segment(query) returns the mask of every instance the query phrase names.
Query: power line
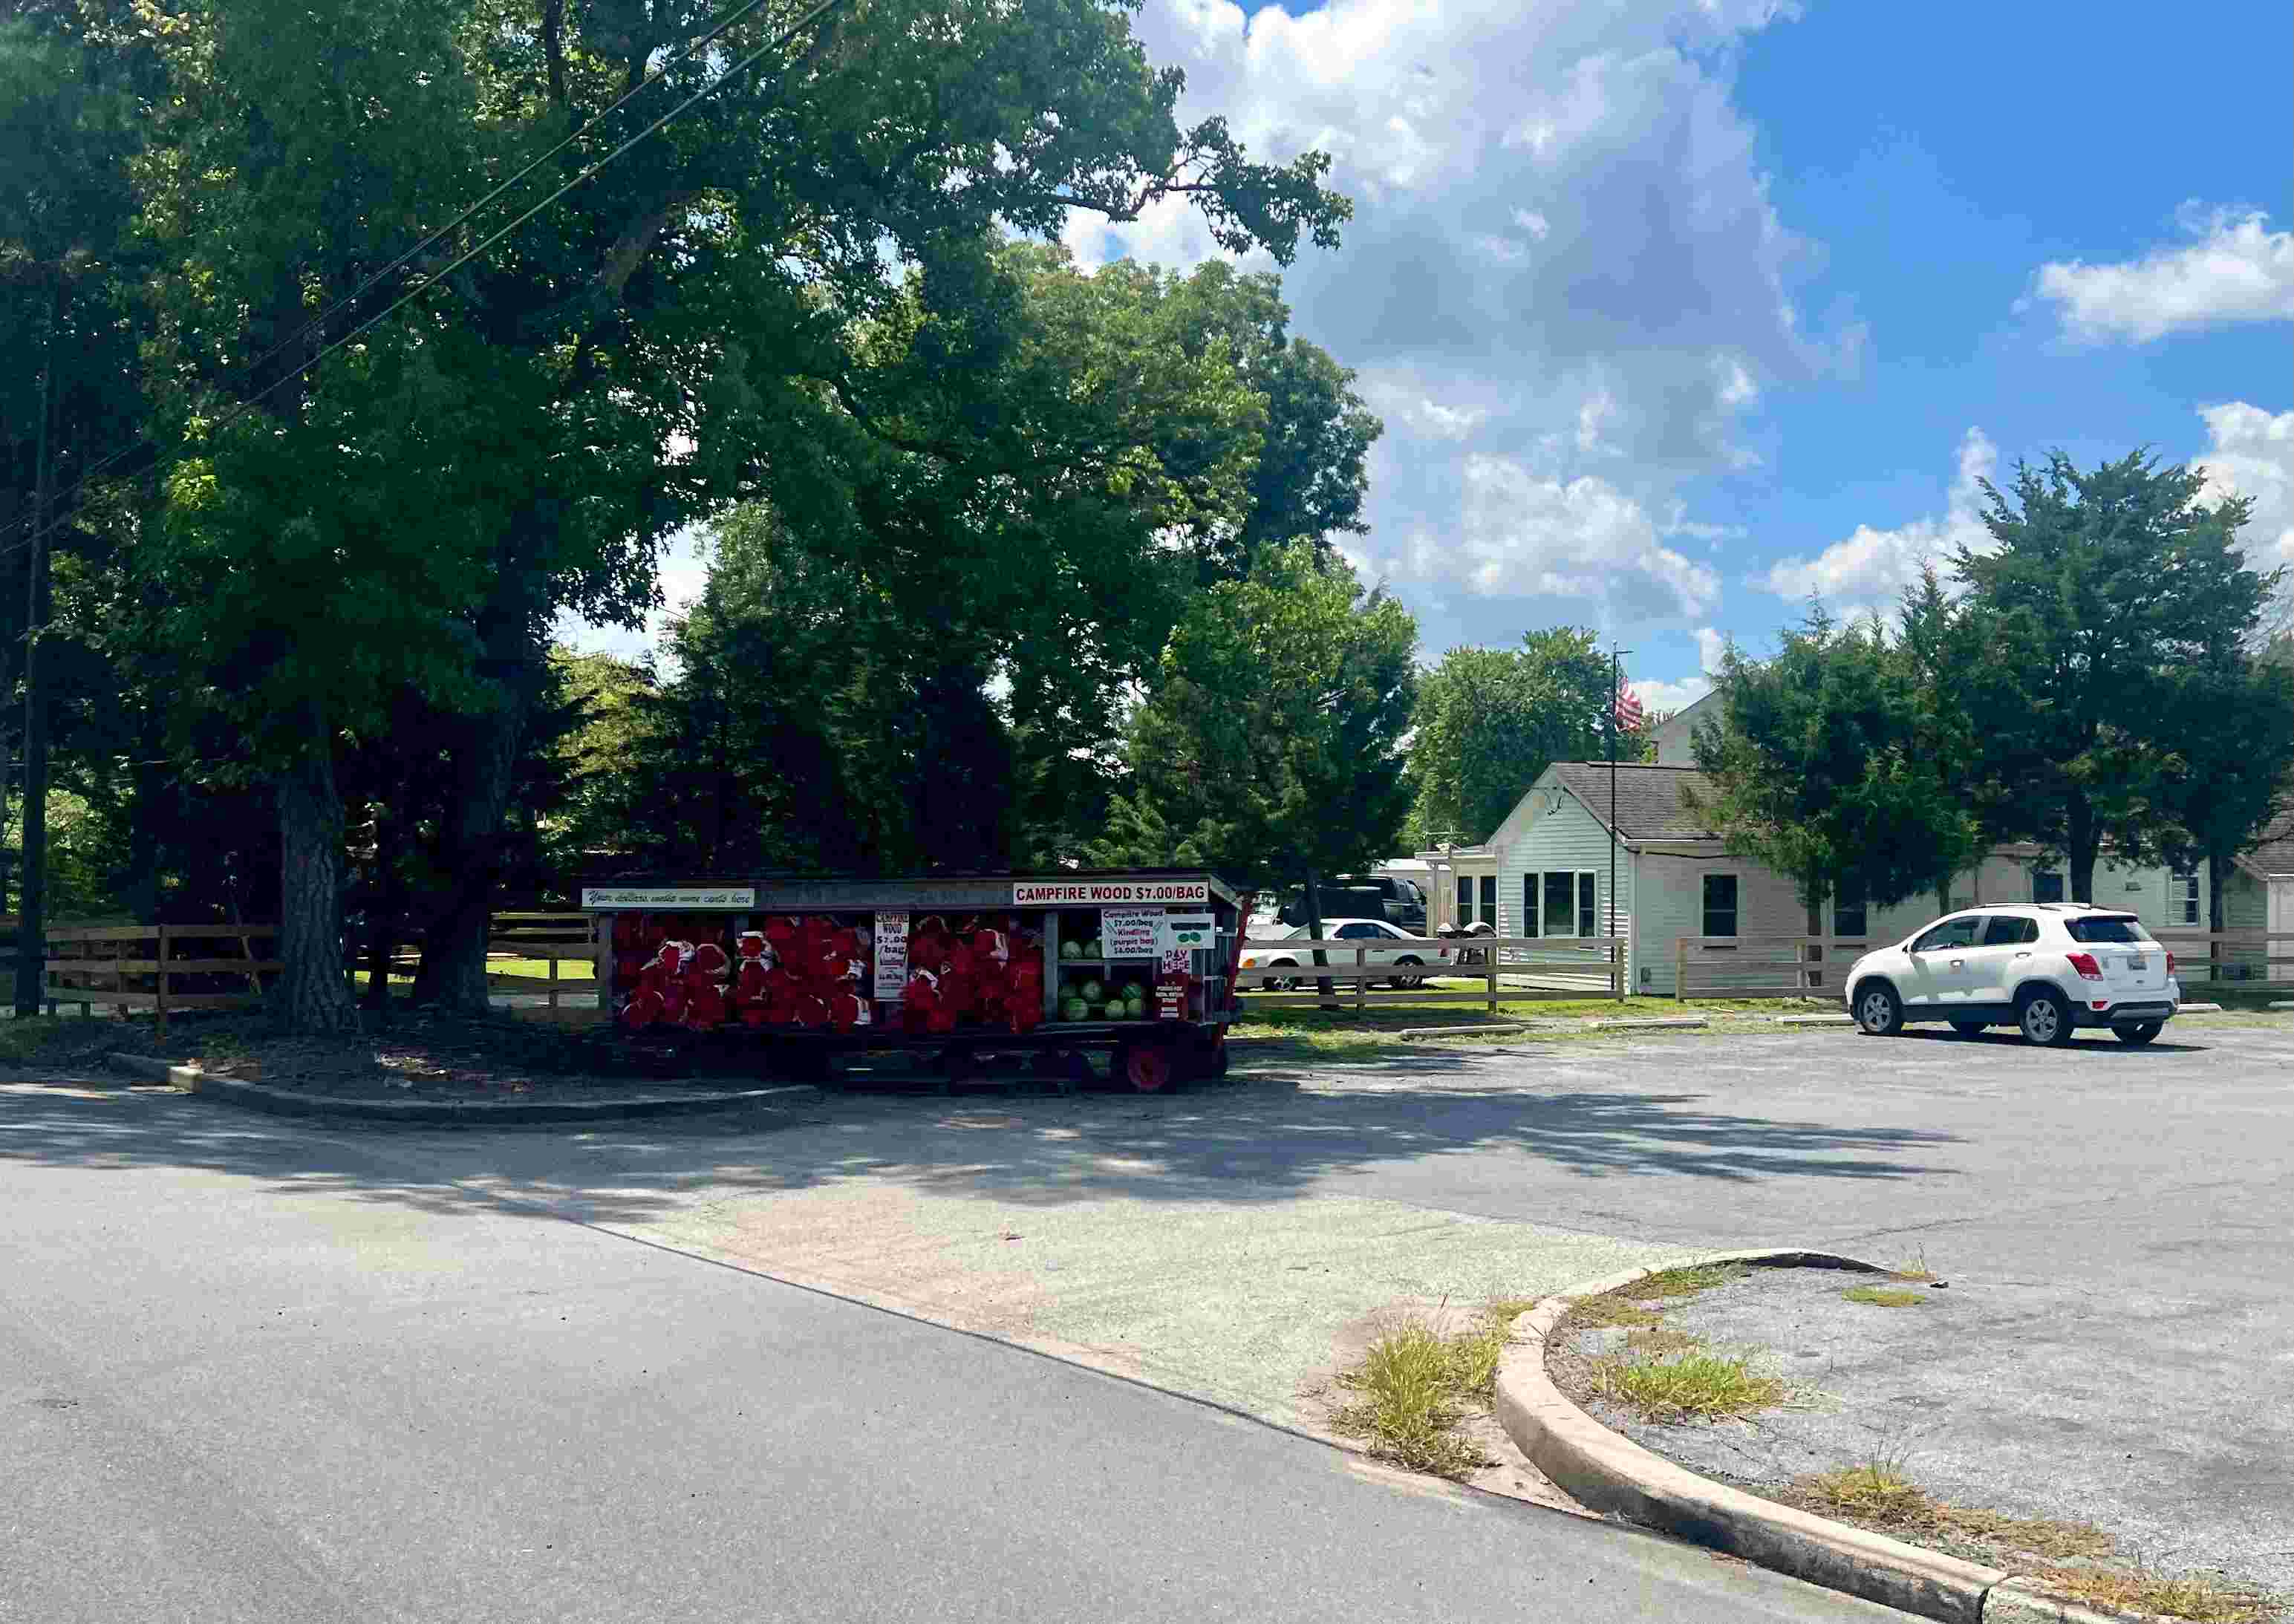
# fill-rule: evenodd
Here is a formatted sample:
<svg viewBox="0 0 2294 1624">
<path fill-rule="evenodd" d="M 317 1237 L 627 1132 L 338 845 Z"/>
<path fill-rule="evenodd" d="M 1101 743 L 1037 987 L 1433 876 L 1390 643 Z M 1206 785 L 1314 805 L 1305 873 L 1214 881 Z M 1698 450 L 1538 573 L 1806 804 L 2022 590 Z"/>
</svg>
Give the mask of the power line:
<svg viewBox="0 0 2294 1624">
<path fill-rule="evenodd" d="M 609 106 L 587 119 L 561 140 L 526 164 L 445 225 L 412 245 L 350 292 L 251 361 L 241 363 L 237 371 L 249 376 L 365 296 L 373 288 L 483 212 L 532 175 L 655 85 L 665 81 L 671 70 L 712 44 L 743 19 L 763 5 L 767 0 L 746 0 L 689 43 Z M 57 506 L 65 505 L 87 483 L 150 443 L 140 434 L 134 441 L 107 456 L 78 476 L 53 499 Z M 467 255 L 439 272 L 418 280 L 404 296 L 383 312 L 384 316 L 470 257 Z M 777 43 L 784 42 L 842 0 L 827 0 L 784 31 Z M 633 140 L 574 180 L 537 207 L 546 207 L 634 143 Z M 339 345 L 336 345 L 242 404 L 242 408 L 293 378 Z M 671 118 L 722 84 L 729 72 L 672 111 Z M 0 537 L 37 519 L 15 519 L 0 527 Z M 0 549 L 1 557 L 30 543 L 28 540 Z M 634 139 L 640 140 L 661 126 L 662 119 Z M 217 428 L 240 414 L 235 410 L 216 422 Z M 374 324 L 370 321 L 352 332 L 353 338 Z M 762 48 L 744 61 L 743 68 L 763 53 Z M 66 522 L 60 517 L 47 527 L 52 531 Z M 538 211 L 538 207 L 513 223 L 513 227 Z"/>
</svg>

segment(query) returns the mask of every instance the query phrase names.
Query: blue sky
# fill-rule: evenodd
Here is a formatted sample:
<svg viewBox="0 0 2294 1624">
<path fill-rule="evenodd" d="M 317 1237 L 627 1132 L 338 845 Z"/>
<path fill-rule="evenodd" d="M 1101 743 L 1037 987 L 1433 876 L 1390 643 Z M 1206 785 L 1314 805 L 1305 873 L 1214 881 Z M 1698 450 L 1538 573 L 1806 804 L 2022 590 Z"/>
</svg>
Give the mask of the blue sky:
<svg viewBox="0 0 2294 1624">
<path fill-rule="evenodd" d="M 1888 605 L 1921 561 L 1982 538 L 1974 480 L 2059 447 L 2088 464 L 2144 443 L 2258 499 L 2249 548 L 2266 564 L 2294 555 L 2294 9 L 2257 4 L 2174 13 L 2051 4 L 1891 7 L 1843 0 L 1343 0 L 1300 10 L 1209 0 L 1145 0 L 1134 26 L 1153 60 L 1187 71 L 1183 119 L 1221 114 L 1259 156 L 1324 150 L 1357 213 L 1338 251 L 1306 250 L 1284 276 L 1297 330 L 1349 364 L 1388 429 L 1374 455 L 1368 533 L 1349 552 L 1418 613 L 1426 657 L 1462 643 L 1505 645 L 1530 627 L 1583 623 L 1631 648 L 1630 674 L 1658 705 L 1693 699 L 1723 637 L 1762 652 L 1815 591 L 1840 612 Z M 1199 220 L 1177 202 L 1119 231 L 1078 216 L 1066 237 L 1086 264 L 1126 256 L 1186 267 L 1216 252 Z M 673 599 L 696 587 L 701 564 L 681 547 L 663 567 Z"/>
<path fill-rule="evenodd" d="M 1137 26 L 1152 55 L 1189 71 L 1185 116 L 1217 111 L 1268 156 L 1322 147 L 1358 214 L 1340 251 L 1304 256 L 1285 276 L 1300 331 L 1354 367 L 1387 423 L 1358 563 L 1416 609 L 1428 657 L 1457 643 L 1504 644 L 1529 626 L 1589 623 L 1634 649 L 1630 669 L 1660 703 L 1692 698 L 1722 637 L 1762 650 L 1816 589 L 1837 610 L 1887 604 L 1919 560 L 1981 537 L 1973 479 L 2059 447 L 2087 463 L 2147 443 L 2261 500 L 2249 543 L 2265 563 L 2294 554 L 2294 9 L 2257 5 L 2175 15 L 2070 4 L 1880 6 L 1836 0 L 1542 4 L 1368 0 L 1245 12 L 1222 0 L 1147 0 Z M 1210 246 L 1176 207 L 1119 232 L 1078 221 L 1069 239 L 1082 256 L 1194 263 Z"/>
</svg>

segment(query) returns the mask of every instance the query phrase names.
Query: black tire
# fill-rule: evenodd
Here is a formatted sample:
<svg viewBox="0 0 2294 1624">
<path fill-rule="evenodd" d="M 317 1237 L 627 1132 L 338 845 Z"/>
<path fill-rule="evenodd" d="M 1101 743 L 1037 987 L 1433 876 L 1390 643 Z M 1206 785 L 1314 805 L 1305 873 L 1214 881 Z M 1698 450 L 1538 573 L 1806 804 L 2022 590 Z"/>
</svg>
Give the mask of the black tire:
<svg viewBox="0 0 2294 1624">
<path fill-rule="evenodd" d="M 2132 1023 L 2113 1027 L 2113 1034 L 2123 1043 L 2138 1047 L 2149 1043 L 2158 1037 L 2163 1028 L 2163 1022 L 2152 1020 Z"/>
<path fill-rule="evenodd" d="M 1852 1009 L 1860 1030 L 1870 1035 L 1894 1035 L 1903 1031 L 1902 1003 L 1893 988 L 1882 982 L 1866 983 L 1856 990 Z"/>
<path fill-rule="evenodd" d="M 1955 1021 L 1950 1024 L 1955 1033 L 1963 1037 L 1973 1037 L 1981 1035 L 1987 1028 L 1988 1023 L 1977 1021 Z"/>
<path fill-rule="evenodd" d="M 1396 974 L 1390 978 L 1390 986 L 1396 990 L 1416 989 L 1424 986 L 1426 978 L 1423 974 L 1406 975 Z M 1397 970 L 1408 967 L 1422 967 L 1423 960 L 1414 956 L 1405 956 L 1395 961 Z"/>
<path fill-rule="evenodd" d="M 1265 990 L 1287 993 L 1297 991 L 1304 982 L 1297 977 L 1268 978 L 1264 980 L 1263 986 Z M 1297 961 L 1285 959 L 1274 962 L 1271 968 L 1297 968 Z"/>
<path fill-rule="evenodd" d="M 2062 1046 L 2070 1042 L 2075 1030 L 2071 1008 L 2061 994 L 2051 987 L 2041 987 L 2024 992 L 2017 1001 L 2018 1027 L 2026 1041 L 2037 1046 Z"/>
</svg>

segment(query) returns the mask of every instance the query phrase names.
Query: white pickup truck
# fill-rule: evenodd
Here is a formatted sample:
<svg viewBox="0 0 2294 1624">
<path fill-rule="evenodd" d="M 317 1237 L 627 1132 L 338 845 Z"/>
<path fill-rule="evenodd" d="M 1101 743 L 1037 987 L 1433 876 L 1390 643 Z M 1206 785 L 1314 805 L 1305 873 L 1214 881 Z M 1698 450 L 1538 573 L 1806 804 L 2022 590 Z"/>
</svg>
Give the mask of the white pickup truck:
<svg viewBox="0 0 2294 1624">
<path fill-rule="evenodd" d="M 2107 1027 L 2123 1042 L 2139 1045 L 2154 1040 L 2182 1002 L 2174 958 L 2132 914 L 2076 903 L 1986 905 L 1951 914 L 1902 943 L 1867 954 L 1855 962 L 1843 985 L 1848 1011 L 1867 1035 L 1890 1035 L 1914 1023 L 1947 1023 L 1965 1035 L 1995 1026 L 2016 1026 L 2030 1043 L 2052 1045 L 2069 1042 L 2078 1027 Z"/>
</svg>

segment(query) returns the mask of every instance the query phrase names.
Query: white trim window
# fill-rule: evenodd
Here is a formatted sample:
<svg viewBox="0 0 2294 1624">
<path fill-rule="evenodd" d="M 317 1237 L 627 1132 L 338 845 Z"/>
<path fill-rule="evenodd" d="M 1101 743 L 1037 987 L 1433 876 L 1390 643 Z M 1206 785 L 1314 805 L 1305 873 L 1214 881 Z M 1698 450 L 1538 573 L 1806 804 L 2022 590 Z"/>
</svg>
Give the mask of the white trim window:
<svg viewBox="0 0 2294 1624">
<path fill-rule="evenodd" d="M 1734 938 L 1738 936 L 1741 897 L 1740 876 L 1734 873 L 1707 873 L 1702 876 L 1700 933 L 1704 938 Z"/>
<path fill-rule="evenodd" d="M 1593 870 L 1529 871 L 1523 874 L 1525 934 L 1542 938 L 1589 938 L 1598 935 L 1598 879 Z"/>
<path fill-rule="evenodd" d="M 2168 916 L 2177 924 L 2194 926 L 2200 924 L 2202 897 L 2200 874 L 2196 865 L 2178 867 L 2170 871 L 2168 891 Z"/>
</svg>

